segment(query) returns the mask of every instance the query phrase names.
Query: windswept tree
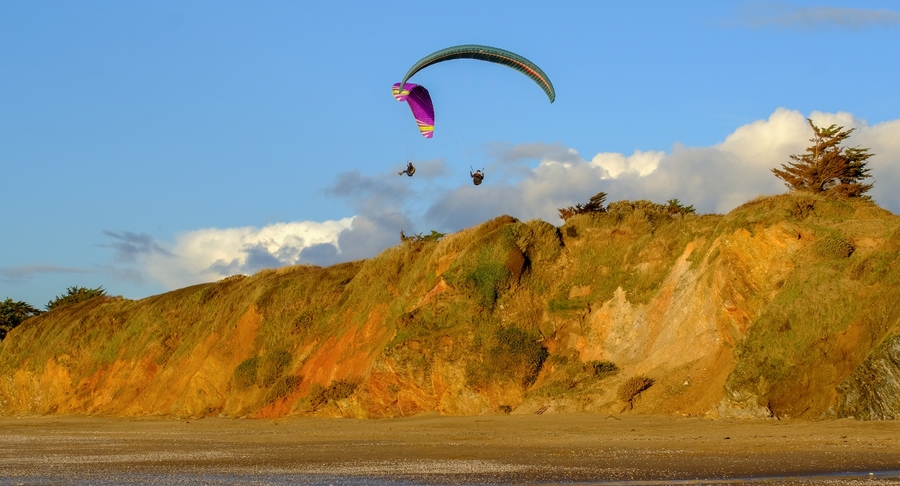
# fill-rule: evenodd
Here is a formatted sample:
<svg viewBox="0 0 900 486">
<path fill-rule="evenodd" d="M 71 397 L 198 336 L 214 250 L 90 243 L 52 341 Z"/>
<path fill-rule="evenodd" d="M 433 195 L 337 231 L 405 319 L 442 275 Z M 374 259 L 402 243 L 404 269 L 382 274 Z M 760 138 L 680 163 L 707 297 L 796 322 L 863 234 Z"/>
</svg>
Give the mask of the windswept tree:
<svg viewBox="0 0 900 486">
<path fill-rule="evenodd" d="M 863 180 L 870 177 L 866 160 L 875 154 L 869 153 L 867 148 L 848 148 L 841 146 L 855 129 L 846 130 L 833 124 L 827 128 L 819 128 L 808 118 L 808 122 L 814 133 L 814 137 L 809 140 L 814 143 L 801 155 L 791 155 L 792 162 L 782 165 L 781 169 L 772 169 L 773 174 L 785 181 L 787 187 L 792 191 L 807 192 L 849 198 L 870 198 L 863 194 L 872 188 L 873 184 L 862 184 Z"/>
<path fill-rule="evenodd" d="M 589 202 L 585 204 L 577 203 L 576 205 L 565 208 L 558 208 L 560 218 L 565 221 L 577 214 L 603 213 L 607 211 L 607 209 L 604 205 L 607 195 L 605 192 L 600 192 L 590 198 Z"/>
<path fill-rule="evenodd" d="M 676 197 L 667 201 L 667 203 L 665 207 L 667 212 L 671 215 L 679 215 L 696 214 L 696 210 L 693 205 L 686 206 L 680 202 Z"/>
<path fill-rule="evenodd" d="M 21 301 L 13 301 L 10 297 L 0 303 L 0 342 L 6 337 L 7 333 L 27 319 L 31 317 L 39 315 L 42 311 L 31 306 L 31 305 Z"/>
</svg>

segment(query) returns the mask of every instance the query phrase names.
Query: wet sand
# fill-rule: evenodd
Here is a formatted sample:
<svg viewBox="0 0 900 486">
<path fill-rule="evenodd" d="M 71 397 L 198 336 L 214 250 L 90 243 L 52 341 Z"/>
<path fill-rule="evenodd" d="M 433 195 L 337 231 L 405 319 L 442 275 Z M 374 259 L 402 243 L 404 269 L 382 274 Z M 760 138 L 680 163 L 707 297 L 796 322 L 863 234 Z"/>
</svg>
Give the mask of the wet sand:
<svg viewBox="0 0 900 486">
<path fill-rule="evenodd" d="M 716 420 L 625 415 L 547 414 L 469 417 L 416 416 L 411 418 L 370 420 L 293 418 L 273 420 L 205 419 L 194 420 L 73 417 L 0 418 L 0 484 L 465 484 L 592 483 L 667 484 L 677 482 L 712 484 L 759 482 L 778 484 L 900 484 L 900 421 L 862 422 L 847 420 L 816 422 Z"/>
</svg>

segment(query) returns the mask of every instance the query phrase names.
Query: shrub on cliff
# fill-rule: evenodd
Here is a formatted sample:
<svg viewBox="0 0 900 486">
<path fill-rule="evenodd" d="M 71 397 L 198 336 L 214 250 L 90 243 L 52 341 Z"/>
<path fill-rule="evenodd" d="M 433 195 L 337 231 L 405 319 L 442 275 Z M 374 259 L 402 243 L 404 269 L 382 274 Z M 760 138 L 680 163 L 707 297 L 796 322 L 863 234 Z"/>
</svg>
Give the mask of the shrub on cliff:
<svg viewBox="0 0 900 486">
<path fill-rule="evenodd" d="M 855 249 L 852 243 L 844 237 L 838 232 L 833 232 L 824 236 L 817 240 L 812 249 L 820 256 L 827 258 L 846 258 L 850 256 Z"/>
<path fill-rule="evenodd" d="M 657 221 L 666 219 L 675 214 L 681 214 L 694 211 L 692 206 L 685 208 L 677 199 L 673 199 L 666 205 L 661 204 L 646 200 L 623 200 L 608 204 L 607 212 L 615 219 L 619 222 L 631 219 L 641 221 L 646 221 L 653 223 Z M 680 212 L 678 208 L 683 208 Z"/>
<path fill-rule="evenodd" d="M 60 306 L 82 302 L 97 297 L 105 296 L 107 292 L 102 286 L 95 288 L 90 288 L 75 286 L 67 288 L 67 292 L 58 296 L 52 300 L 44 307 L 49 311 Z"/>
<path fill-rule="evenodd" d="M 611 213 L 617 215 L 617 219 L 621 220 L 623 214 L 629 214 L 637 210 L 643 211 L 649 218 L 664 216 L 679 216 L 697 213 L 693 205 L 685 205 L 675 198 L 668 200 L 665 205 L 659 204 L 644 200 L 632 201 L 624 200 L 612 203 L 605 207 L 603 205 L 607 196 L 603 191 L 590 198 L 589 203 L 583 204 L 579 203 L 574 206 L 558 209 L 559 217 L 566 222 L 575 215 L 588 214 L 598 214 Z M 568 236 L 577 237 L 577 230 L 573 227 L 567 227 Z"/>
<path fill-rule="evenodd" d="M 265 403 L 271 403 L 288 396 L 295 391 L 302 381 L 304 377 L 295 375 L 287 375 L 278 379 L 269 390 L 266 396 Z"/>
<path fill-rule="evenodd" d="M 585 364 L 589 374 L 599 379 L 612 375 L 618 372 L 619 370 L 618 366 L 612 362 L 604 360 L 594 360 Z"/>
<path fill-rule="evenodd" d="M 233 385 L 239 390 L 245 389 L 255 384 L 257 380 L 258 370 L 260 358 L 258 356 L 254 356 L 243 361 L 233 372 Z"/>
<path fill-rule="evenodd" d="M 247 388 L 253 385 L 258 385 L 264 388 L 272 387 L 281 378 L 287 370 L 293 358 L 290 352 L 283 350 L 274 350 L 261 357 L 257 356 L 251 357 L 245 360 L 237 366 L 233 373 L 232 380 L 233 385 L 239 390 Z"/>
<path fill-rule="evenodd" d="M 328 403 L 347 398 L 351 396 L 357 388 L 358 384 L 345 380 L 337 380 L 325 389 L 317 384 L 313 384 L 309 396 L 310 409 L 314 411 Z"/>
<path fill-rule="evenodd" d="M 268 387 L 275 383 L 284 373 L 292 361 L 292 355 L 288 352 L 284 350 L 276 350 L 266 354 L 260 362 L 259 375 L 260 384 L 264 387 Z"/>
<path fill-rule="evenodd" d="M 617 392 L 617 396 L 626 403 L 626 408 L 629 409 L 633 408 L 634 399 L 641 393 L 653 385 L 655 380 L 642 375 L 636 375 L 625 381 L 619 388 Z"/>
<path fill-rule="evenodd" d="M 563 221 L 567 221 L 573 216 L 577 214 L 593 214 L 606 212 L 604 205 L 607 195 L 605 192 L 600 192 L 590 198 L 588 203 L 584 204 L 578 203 L 574 206 L 570 206 L 565 208 L 558 208 L 559 216 Z"/>
<path fill-rule="evenodd" d="M 668 213 L 672 215 L 678 215 L 695 214 L 696 211 L 693 205 L 684 206 L 676 197 L 667 201 L 667 203 L 665 207 Z"/>
<path fill-rule="evenodd" d="M 484 360 L 480 362 L 476 361 L 470 362 L 466 369 L 467 383 L 476 388 L 483 388 L 489 386 L 492 381 L 498 378 L 515 382 L 524 387 L 530 386 L 535 380 L 548 356 L 548 350 L 538 341 L 538 337 L 533 333 L 514 326 L 497 329 L 493 338 L 493 344 L 484 355 Z"/>
<path fill-rule="evenodd" d="M 407 236 L 401 228 L 400 233 L 400 237 L 401 243 L 412 244 L 418 243 L 433 242 L 437 242 L 447 234 L 441 233 L 431 229 L 431 233 L 427 235 L 423 235 L 423 233 L 415 234 L 411 236 Z"/>
</svg>

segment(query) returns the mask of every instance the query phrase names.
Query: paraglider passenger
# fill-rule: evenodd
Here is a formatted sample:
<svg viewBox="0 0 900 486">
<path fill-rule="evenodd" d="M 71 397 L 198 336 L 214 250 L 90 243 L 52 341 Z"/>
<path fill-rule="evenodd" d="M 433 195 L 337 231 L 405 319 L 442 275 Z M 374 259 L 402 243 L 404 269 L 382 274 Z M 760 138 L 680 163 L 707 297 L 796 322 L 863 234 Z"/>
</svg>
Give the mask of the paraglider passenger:
<svg viewBox="0 0 900 486">
<path fill-rule="evenodd" d="M 402 175 L 405 174 L 410 177 L 412 177 L 416 170 L 412 163 L 408 161 L 408 165 L 405 171 L 398 172 L 398 175 Z"/>
<path fill-rule="evenodd" d="M 477 186 L 481 184 L 484 178 L 484 174 L 483 174 L 482 170 L 478 170 L 473 173 L 470 169 L 470 176 L 473 180 L 473 184 Z"/>
</svg>

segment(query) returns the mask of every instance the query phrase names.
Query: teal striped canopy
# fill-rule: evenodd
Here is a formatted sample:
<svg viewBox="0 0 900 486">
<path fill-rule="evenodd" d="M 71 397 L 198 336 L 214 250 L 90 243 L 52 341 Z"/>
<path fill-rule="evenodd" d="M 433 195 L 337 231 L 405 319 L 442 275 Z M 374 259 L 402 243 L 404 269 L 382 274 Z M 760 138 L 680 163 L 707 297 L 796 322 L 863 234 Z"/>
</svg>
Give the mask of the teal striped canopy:
<svg viewBox="0 0 900 486">
<path fill-rule="evenodd" d="M 530 78 L 542 88 L 552 104 L 555 100 L 555 90 L 547 75 L 536 65 L 527 59 L 519 55 L 503 49 L 480 45 L 469 44 L 446 48 L 433 53 L 423 58 L 410 68 L 403 79 L 399 84 L 403 86 L 414 75 L 421 70 L 434 64 L 453 59 L 475 59 L 505 65 L 522 73 Z"/>
</svg>

